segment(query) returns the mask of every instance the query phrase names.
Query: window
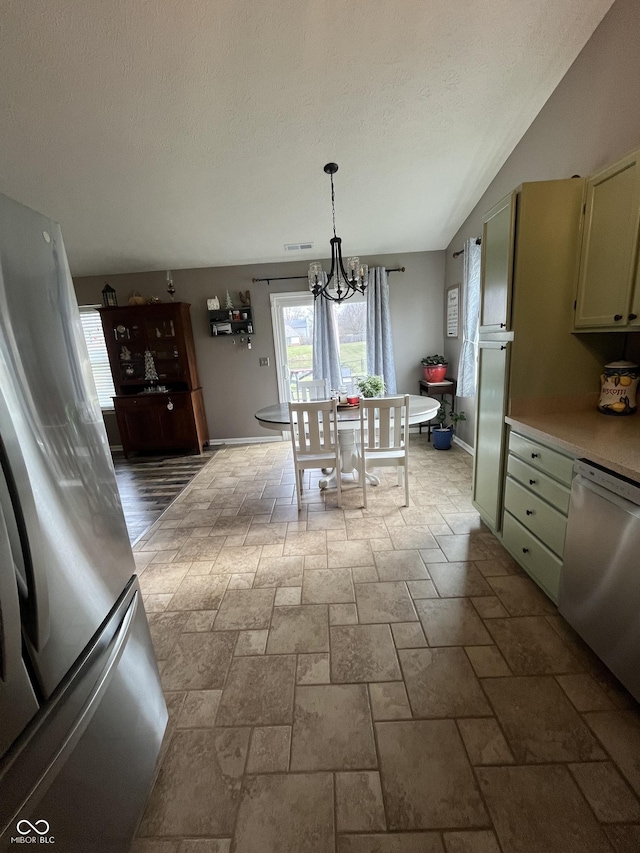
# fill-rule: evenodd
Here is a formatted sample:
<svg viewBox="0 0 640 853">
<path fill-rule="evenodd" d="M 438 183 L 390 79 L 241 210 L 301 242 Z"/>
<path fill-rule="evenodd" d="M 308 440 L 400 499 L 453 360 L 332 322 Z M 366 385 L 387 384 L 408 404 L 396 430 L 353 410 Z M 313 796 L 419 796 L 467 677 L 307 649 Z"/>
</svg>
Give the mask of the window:
<svg viewBox="0 0 640 853">
<path fill-rule="evenodd" d="M 297 400 L 297 381 L 313 378 L 313 343 L 314 301 L 311 293 L 303 291 L 270 295 L 280 401 Z M 364 296 L 356 296 L 347 302 L 333 305 L 335 312 L 339 342 L 339 354 L 342 385 L 349 391 L 353 390 L 353 378 L 366 375 L 366 302 Z"/>
<path fill-rule="evenodd" d="M 88 350 L 89 358 L 97 391 L 99 404 L 102 409 L 113 409 L 113 403 L 112 398 L 115 394 L 106 346 L 100 316 L 98 312 L 94 306 L 80 306 L 80 316 L 84 335 Z"/>
</svg>

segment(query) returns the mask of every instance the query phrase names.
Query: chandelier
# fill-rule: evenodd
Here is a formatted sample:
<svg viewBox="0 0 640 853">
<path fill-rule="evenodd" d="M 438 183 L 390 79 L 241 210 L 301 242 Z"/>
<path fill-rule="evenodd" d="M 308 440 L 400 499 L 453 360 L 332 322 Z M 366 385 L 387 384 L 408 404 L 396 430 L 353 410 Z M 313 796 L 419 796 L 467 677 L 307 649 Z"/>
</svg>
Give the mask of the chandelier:
<svg viewBox="0 0 640 853">
<path fill-rule="evenodd" d="M 324 166 L 324 172 L 330 176 L 331 182 L 331 194 L 333 225 L 333 237 L 330 241 L 331 245 L 331 268 L 325 280 L 321 262 L 315 261 L 310 264 L 308 275 L 310 289 L 316 300 L 318 296 L 339 303 L 352 297 L 357 293 L 363 294 L 367 285 L 368 269 L 367 264 L 360 264 L 359 257 L 351 257 L 347 259 L 348 273 L 345 269 L 343 262 L 341 245 L 342 239 L 336 235 L 335 212 L 335 195 L 333 177 L 340 167 L 335 163 L 329 163 Z M 330 289 L 333 281 L 332 292 Z"/>
</svg>

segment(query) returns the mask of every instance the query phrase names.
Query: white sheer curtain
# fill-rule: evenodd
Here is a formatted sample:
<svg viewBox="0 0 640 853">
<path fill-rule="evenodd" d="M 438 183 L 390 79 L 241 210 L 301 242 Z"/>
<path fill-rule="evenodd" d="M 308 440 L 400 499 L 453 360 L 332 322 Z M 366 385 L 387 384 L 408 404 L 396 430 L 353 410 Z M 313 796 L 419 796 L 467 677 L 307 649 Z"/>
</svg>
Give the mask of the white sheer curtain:
<svg viewBox="0 0 640 853">
<path fill-rule="evenodd" d="M 463 295 L 464 307 L 463 330 L 463 339 L 458 368 L 457 391 L 457 397 L 472 397 L 476 395 L 477 381 L 477 355 L 480 299 L 480 282 L 481 246 L 475 237 L 464 242 Z"/>
<path fill-rule="evenodd" d="M 330 389 L 337 390 L 341 385 L 341 379 L 339 339 L 333 301 L 320 297 L 315 298 L 314 307 L 313 344 L 312 348 L 313 356 L 313 378 L 317 380 L 322 379 L 329 379 Z"/>
<path fill-rule="evenodd" d="M 389 302 L 389 292 L 386 267 L 376 267 L 369 270 L 368 283 L 366 291 L 367 307 L 366 339 L 367 361 L 367 371 L 369 375 L 380 375 L 384 379 L 386 393 L 395 394 L 397 390 Z"/>
</svg>

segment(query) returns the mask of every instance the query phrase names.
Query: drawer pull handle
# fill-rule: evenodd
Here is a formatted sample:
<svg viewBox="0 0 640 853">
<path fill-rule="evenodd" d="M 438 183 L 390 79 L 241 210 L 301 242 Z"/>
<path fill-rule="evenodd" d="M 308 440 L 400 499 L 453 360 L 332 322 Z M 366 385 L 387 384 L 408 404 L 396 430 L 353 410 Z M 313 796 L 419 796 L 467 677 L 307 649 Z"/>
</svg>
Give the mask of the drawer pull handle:
<svg viewBox="0 0 640 853">
<path fill-rule="evenodd" d="M 614 321 L 619 321 L 622 319 L 622 315 L 621 314 L 617 314 L 615 315 L 614 316 Z"/>
<path fill-rule="evenodd" d="M 534 479 L 530 479 L 529 482 L 530 485 L 535 485 L 537 481 Z"/>
<path fill-rule="evenodd" d="M 536 452 L 532 452 L 531 455 L 531 457 L 532 459 L 539 458 L 540 454 Z"/>
<path fill-rule="evenodd" d="M 525 515 L 530 516 L 534 514 L 534 511 L 532 510 L 528 510 L 527 508 L 526 513 L 527 514 Z"/>
<path fill-rule="evenodd" d="M 525 547 L 523 547 L 522 550 L 523 553 L 525 554 L 529 553 L 529 549 Z"/>
<path fill-rule="evenodd" d="M 638 315 L 634 313 L 630 313 L 628 317 L 629 320 L 633 320 L 637 319 Z"/>
</svg>

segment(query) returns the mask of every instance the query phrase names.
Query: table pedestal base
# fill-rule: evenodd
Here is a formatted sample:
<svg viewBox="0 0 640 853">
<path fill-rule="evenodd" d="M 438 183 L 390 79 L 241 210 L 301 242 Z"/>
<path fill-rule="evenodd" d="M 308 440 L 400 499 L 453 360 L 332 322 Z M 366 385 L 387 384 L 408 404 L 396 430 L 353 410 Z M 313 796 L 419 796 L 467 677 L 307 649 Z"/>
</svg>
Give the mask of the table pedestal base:
<svg viewBox="0 0 640 853">
<path fill-rule="evenodd" d="M 340 430 L 338 433 L 339 447 L 342 474 L 353 474 L 356 482 L 358 481 L 359 467 L 359 455 L 357 450 L 355 430 Z M 330 475 L 323 479 L 319 480 L 319 487 L 322 491 L 328 488 L 336 488 L 337 475 L 335 469 Z M 375 486 L 380 485 L 380 479 L 375 475 L 365 471 L 365 476 L 369 484 Z"/>
</svg>

